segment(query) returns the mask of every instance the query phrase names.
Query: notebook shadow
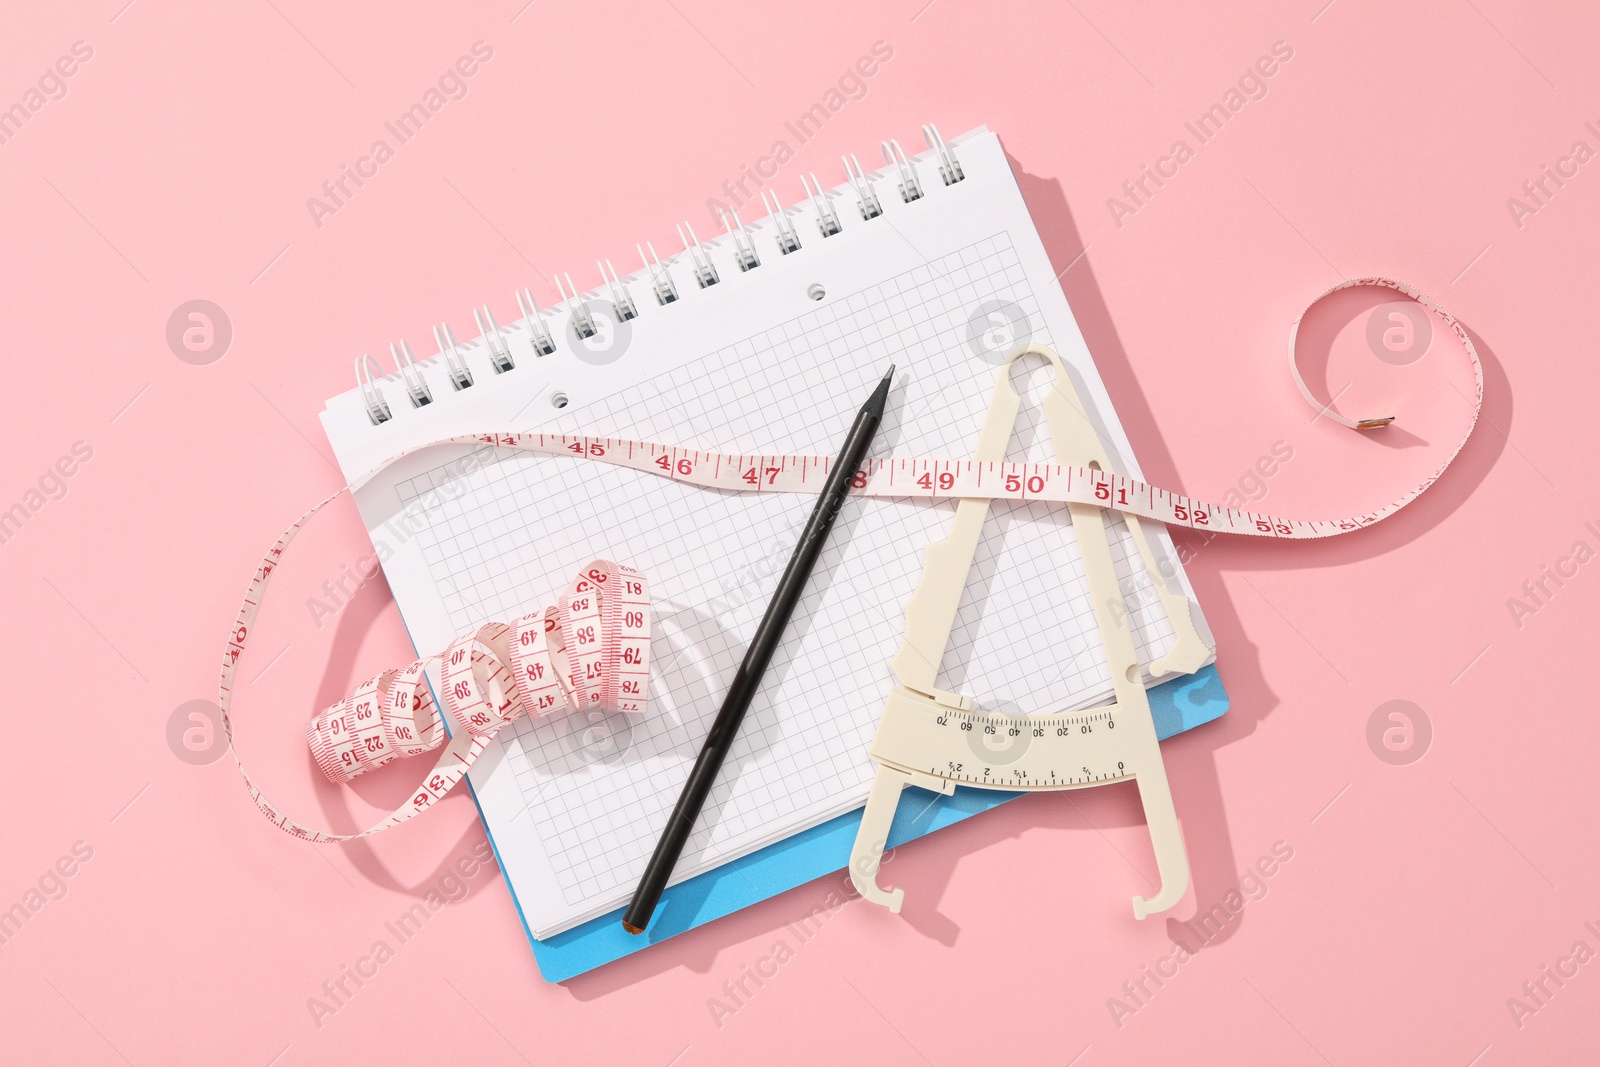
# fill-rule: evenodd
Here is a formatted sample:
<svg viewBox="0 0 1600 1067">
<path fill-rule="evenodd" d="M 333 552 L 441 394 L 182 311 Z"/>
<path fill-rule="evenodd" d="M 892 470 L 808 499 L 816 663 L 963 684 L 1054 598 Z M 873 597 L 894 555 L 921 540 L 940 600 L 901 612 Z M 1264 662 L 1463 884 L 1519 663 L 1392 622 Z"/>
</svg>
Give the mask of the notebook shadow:
<svg viewBox="0 0 1600 1067">
<path fill-rule="evenodd" d="M 1504 451 L 1513 413 L 1513 396 L 1502 364 L 1489 344 L 1469 327 L 1467 331 L 1483 363 L 1485 398 L 1481 420 L 1489 425 L 1472 436 L 1445 477 L 1399 514 L 1365 530 L 1335 538 L 1298 542 L 1234 538 L 1205 540 L 1188 531 L 1174 531 L 1188 574 L 1217 642 L 1219 671 L 1229 694 L 1230 710 L 1220 719 L 1162 743 L 1165 761 L 1179 807 L 1192 868 L 1192 894 L 1196 915 L 1238 887 L 1240 867 L 1226 815 L 1217 764 L 1219 750 L 1250 735 L 1280 703 L 1262 672 L 1258 648 L 1250 641 L 1222 579 L 1224 572 L 1335 566 L 1371 559 L 1418 539 L 1454 514 L 1487 476 Z M 1060 280 L 1128 436 L 1136 445 L 1145 475 L 1156 484 L 1187 492 L 1163 438 L 1157 415 L 1147 402 L 1097 283 L 1078 227 L 1058 180 L 1027 173 L 1016 159 L 1008 157 L 1047 251 L 1062 273 Z M 1094 826 L 1131 824 L 1143 820 L 1137 804 L 1122 804 L 1115 795 L 1126 790 L 1094 790 L 1068 796 Z M 1361 437 L 1373 449 L 1405 449 L 1426 443 L 1397 425 Z M 1025 810 L 1045 824 L 1071 825 L 1066 806 L 1043 797 Z M 1206 947 L 1227 941 L 1248 921 L 1241 911 Z M 997 825 L 1023 816 L 1009 804 L 987 818 Z M 1194 944 L 1176 917 L 1167 918 L 1169 936 Z M 1219 495 L 1200 486 L 1194 497 L 1213 500 Z M 1328 358 L 1320 349 L 1306 353 L 1314 361 Z"/>
<path fill-rule="evenodd" d="M 1220 673 L 1230 696 L 1230 711 L 1221 718 L 1164 742 L 1164 762 L 1178 805 L 1191 865 L 1191 896 L 1195 901 L 1220 897 L 1231 883 L 1238 863 L 1221 791 L 1216 754 L 1224 746 L 1250 734 L 1279 703 L 1262 672 L 1227 591 L 1216 571 L 1190 565 L 1185 568 L 1217 643 Z M 1156 418 L 1140 386 L 1098 282 L 1074 216 L 1058 180 L 1029 174 L 1019 161 L 1008 157 L 1045 248 L 1060 273 L 1061 284 L 1128 438 L 1134 442 L 1144 474 L 1159 485 L 1176 486 L 1178 473 Z M 1043 828 L 1104 835 L 1104 829 L 1134 827 L 1145 821 L 1135 791 L 1124 786 L 1025 799 L 988 813 L 983 820 L 990 834 L 1019 835 L 1025 829 Z M 1121 861 L 1134 868 L 1144 884 L 1155 886 L 1154 854 L 1146 843 L 1137 857 L 1119 853 Z M 1240 924 L 1232 924 L 1224 933 L 1230 937 Z"/>
</svg>

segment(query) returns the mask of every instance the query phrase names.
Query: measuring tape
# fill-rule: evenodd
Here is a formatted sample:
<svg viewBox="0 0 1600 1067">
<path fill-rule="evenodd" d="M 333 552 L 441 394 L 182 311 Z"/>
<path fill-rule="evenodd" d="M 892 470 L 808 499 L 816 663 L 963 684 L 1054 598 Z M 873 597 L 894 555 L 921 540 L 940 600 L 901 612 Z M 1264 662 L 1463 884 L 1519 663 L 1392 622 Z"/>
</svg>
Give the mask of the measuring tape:
<svg viewBox="0 0 1600 1067">
<path fill-rule="evenodd" d="M 362 832 L 337 835 L 308 828 L 285 815 L 254 785 L 234 749 L 230 707 L 235 674 L 279 559 L 302 527 L 320 510 L 353 487 L 346 485 L 300 516 L 269 549 L 253 576 L 223 655 L 219 699 L 222 727 L 254 803 L 273 823 L 297 837 L 320 843 L 345 841 L 382 831 L 418 815 L 450 791 L 499 731 L 522 716 L 548 715 L 568 708 L 642 712 L 646 704 L 650 623 L 647 580 L 633 569 L 599 559 L 585 568 L 554 606 L 509 624 L 492 623 L 453 643 L 444 653 L 377 676 L 307 724 L 307 739 L 318 765 L 331 780 L 340 783 L 404 755 L 418 755 L 444 745 L 436 764 L 408 801 Z M 1336 291 L 1363 286 L 1388 288 L 1433 311 L 1457 338 L 1474 376 L 1473 419 L 1457 445 L 1429 478 L 1385 507 L 1341 520 L 1297 520 L 1205 503 L 1096 466 L 947 459 L 874 459 L 854 473 L 853 494 L 884 498 L 1042 501 L 1104 509 L 1207 532 L 1287 539 L 1327 538 L 1373 525 L 1407 506 L 1434 483 L 1466 445 L 1482 409 L 1482 363 L 1466 330 L 1434 300 L 1408 284 L 1377 276 L 1341 282 L 1318 295 L 1294 322 L 1289 339 L 1290 372 L 1307 402 L 1337 424 L 1363 431 L 1387 426 L 1393 417 L 1352 419 L 1315 397 L 1299 370 L 1296 345 L 1300 326 L 1310 308 Z M 408 454 L 443 445 L 486 445 L 606 463 L 698 486 L 740 492 L 819 493 L 835 459 L 823 456 L 716 453 L 621 438 L 549 433 L 487 433 L 446 437 L 398 453 L 356 481 L 357 485 Z M 440 663 L 450 735 L 429 691 L 426 669 Z M 981 724 L 1001 729 L 999 718 Z M 1021 728 L 1007 718 L 1003 729 Z"/>
<path fill-rule="evenodd" d="M 290 834 L 318 843 L 343 842 L 379 832 L 419 815 L 448 794 L 500 730 L 523 716 L 535 718 L 571 709 L 646 712 L 651 617 L 647 578 L 632 568 L 598 559 L 585 567 L 553 606 L 508 623 L 490 623 L 452 643 L 440 656 L 421 659 L 402 669 L 382 672 L 306 724 L 306 739 L 317 764 L 331 781 L 340 784 L 402 756 L 418 755 L 441 746 L 445 732 L 425 671 L 437 661 L 441 676 L 441 698 L 454 730 L 434 768 L 406 802 L 368 829 L 352 834 L 327 833 L 303 826 L 272 805 L 238 764 L 252 798 L 264 815 Z M 224 657 L 220 703 L 225 734 L 232 748 L 229 700 L 237 666 L 275 568 L 286 546 L 326 501 L 304 515 L 273 545 L 252 581 Z"/>
</svg>

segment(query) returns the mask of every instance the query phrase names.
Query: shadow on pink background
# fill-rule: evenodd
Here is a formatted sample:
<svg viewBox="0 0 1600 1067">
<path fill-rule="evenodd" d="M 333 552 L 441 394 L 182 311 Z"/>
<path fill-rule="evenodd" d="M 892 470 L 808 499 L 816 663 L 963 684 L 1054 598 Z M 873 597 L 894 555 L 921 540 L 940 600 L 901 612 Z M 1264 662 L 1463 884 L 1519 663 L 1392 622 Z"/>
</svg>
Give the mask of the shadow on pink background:
<svg viewBox="0 0 1600 1067">
<path fill-rule="evenodd" d="M 1348 0 L 1241 4 L 811 4 L 776 10 L 695 1 L 326 8 L 294 0 L 228 5 L 114 0 L 8 11 L 0 65 L 1 166 L 5 215 L 0 300 L 6 338 L 0 511 L 20 504 L 0 544 L 11 769 L 0 781 L 7 842 L 0 873 L 0 1048 L 14 1063 L 498 1063 L 968 1062 L 1492 1065 L 1590 1063 L 1600 1017 L 1600 874 L 1593 852 L 1593 651 L 1600 597 L 1592 304 L 1600 204 L 1596 13 L 1582 5 Z M 559 987 L 542 982 L 465 794 L 415 825 L 357 846 L 320 849 L 288 839 L 254 812 L 233 765 L 182 708 L 213 697 L 221 644 L 255 560 L 288 520 L 341 483 L 316 418 L 326 396 L 350 387 L 349 361 L 448 318 L 462 335 L 474 303 L 513 319 L 516 287 L 553 303 L 552 275 L 607 257 L 631 265 L 637 240 L 672 248 L 676 220 L 714 230 L 707 205 L 782 139 L 796 155 L 769 185 L 791 204 L 806 170 L 836 184 L 841 152 L 873 160 L 883 137 L 911 143 L 925 120 L 952 136 L 984 122 L 996 129 L 1148 475 L 1209 500 L 1237 490 L 1257 509 L 1311 519 L 1370 511 L 1430 473 L 1466 427 L 1470 381 L 1438 346 L 1408 364 L 1366 360 L 1359 295 L 1308 322 L 1321 391 L 1351 387 L 1341 409 L 1394 402 L 1397 427 L 1362 436 L 1313 418 L 1289 380 L 1284 339 L 1307 300 L 1345 276 L 1391 273 L 1434 295 L 1469 327 L 1485 363 L 1487 398 L 1478 432 L 1441 483 L 1389 524 L 1305 546 L 1178 537 L 1214 630 L 1233 710 L 1164 747 L 1196 877 L 1175 918 L 1135 923 L 1126 902 L 1156 877 L 1133 791 L 1031 796 L 894 853 L 894 880 L 917 887 L 901 917 L 849 902 L 803 941 L 792 925 L 843 889 L 836 874 Z M 353 507 L 322 519 L 275 595 L 236 709 L 241 751 L 273 797 L 308 821 L 347 828 L 409 789 L 408 767 L 340 792 L 314 774 L 299 732 L 304 718 L 410 648 L 381 579 L 319 628 L 296 605 L 369 547 Z M 465 55 L 449 101 L 331 213 L 307 206 Z M 217 359 L 178 357 L 168 320 L 195 299 L 220 307 L 232 337 Z M 1291 53 L 1220 132 L 1201 145 L 1187 127 L 1279 44 Z M 818 103 L 877 41 L 893 53 L 804 144 L 785 124 Z M 1152 196 L 1124 191 L 1182 138 L 1194 151 Z M 403 941 L 390 927 L 431 892 L 443 904 Z M 783 941 L 794 955 L 760 988 L 744 977 Z M 1416 746 L 1398 754 L 1379 739 L 1399 708 Z"/>
</svg>

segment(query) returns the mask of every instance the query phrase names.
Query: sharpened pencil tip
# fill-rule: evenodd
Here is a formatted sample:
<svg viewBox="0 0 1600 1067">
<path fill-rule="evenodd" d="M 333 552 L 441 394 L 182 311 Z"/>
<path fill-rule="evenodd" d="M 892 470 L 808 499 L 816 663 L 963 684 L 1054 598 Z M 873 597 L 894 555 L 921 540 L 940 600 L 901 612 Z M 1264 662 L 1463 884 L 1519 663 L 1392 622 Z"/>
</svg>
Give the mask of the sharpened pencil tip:
<svg viewBox="0 0 1600 1067">
<path fill-rule="evenodd" d="M 894 368 L 892 364 L 888 373 L 882 378 L 861 410 L 861 414 L 870 414 L 877 418 L 881 418 L 884 412 L 892 382 Z"/>
</svg>

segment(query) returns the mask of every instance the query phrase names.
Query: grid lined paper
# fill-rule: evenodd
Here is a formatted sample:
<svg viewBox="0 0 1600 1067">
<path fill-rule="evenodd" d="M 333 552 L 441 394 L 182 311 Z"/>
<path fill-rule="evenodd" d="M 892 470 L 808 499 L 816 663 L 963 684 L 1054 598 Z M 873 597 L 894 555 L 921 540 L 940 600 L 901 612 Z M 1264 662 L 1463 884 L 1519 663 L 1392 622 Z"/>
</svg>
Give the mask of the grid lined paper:
<svg viewBox="0 0 1600 1067">
<path fill-rule="evenodd" d="M 509 451 L 461 477 L 417 536 L 456 633 L 491 619 L 507 620 L 549 602 L 581 566 L 598 555 L 628 563 L 650 576 L 656 614 L 648 716 L 569 715 L 518 724 L 500 737 L 527 808 L 511 824 L 537 834 L 573 918 L 565 926 L 625 902 L 644 866 L 815 498 L 709 491 L 606 465 Z M 637 438 L 723 451 L 833 454 L 860 404 L 891 361 L 900 369 L 873 453 L 933 457 L 969 457 L 993 388 L 996 365 L 968 344 L 969 318 L 984 301 L 1009 300 L 1030 316 L 1036 341 L 1050 343 L 1032 291 L 1007 234 L 1001 233 L 764 331 L 562 418 L 552 429 Z M 874 771 L 866 752 L 892 679 L 887 666 L 901 638 L 903 606 L 920 576 L 923 549 L 947 530 L 954 504 L 854 499 L 847 502 L 676 872 L 680 880 L 862 804 Z M 992 709 L 1046 713 L 1103 701 L 1112 691 L 1066 509 L 1040 504 L 996 504 L 984 531 L 938 682 Z M 1128 597 L 1141 660 L 1147 663 L 1167 649 L 1173 633 L 1154 598 Z M 1025 401 L 1008 459 L 1052 459 L 1041 409 Z M 1113 553 L 1127 589 L 1143 568 L 1119 521 L 1111 528 Z M 443 465 L 397 485 L 404 504 L 426 495 L 451 475 Z M 1048 370 L 1018 384 L 1032 401 L 1048 386 Z M 523 899 L 529 922 L 541 930 L 538 900 Z"/>
</svg>

